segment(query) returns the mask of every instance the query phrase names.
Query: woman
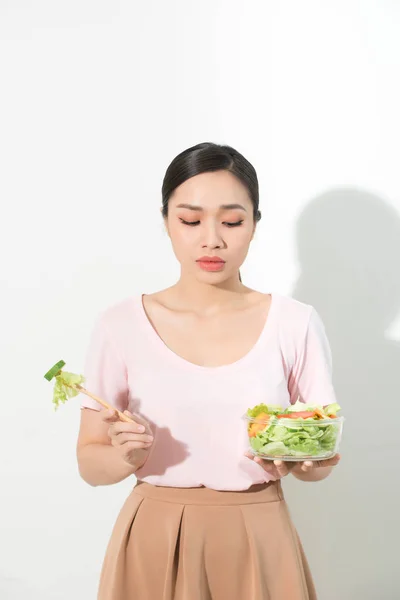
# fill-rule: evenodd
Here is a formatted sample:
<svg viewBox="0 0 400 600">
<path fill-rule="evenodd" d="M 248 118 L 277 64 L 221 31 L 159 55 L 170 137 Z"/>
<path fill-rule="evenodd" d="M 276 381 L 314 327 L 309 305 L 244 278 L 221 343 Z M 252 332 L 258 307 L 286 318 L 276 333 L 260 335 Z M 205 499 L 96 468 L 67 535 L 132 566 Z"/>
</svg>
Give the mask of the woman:
<svg viewBox="0 0 400 600">
<path fill-rule="evenodd" d="M 98 600 L 310 600 L 316 598 L 306 559 L 287 510 L 279 480 L 290 473 L 302 481 L 318 481 L 328 476 L 339 457 L 316 464 L 308 462 L 292 464 L 262 460 L 248 453 L 248 440 L 242 417 L 248 407 L 263 402 L 287 406 L 299 399 L 316 404 L 336 402 L 331 380 L 330 349 L 321 320 L 313 307 L 277 294 L 262 294 L 242 284 L 239 272 L 260 218 L 258 184 L 255 168 L 234 148 L 205 142 L 180 153 L 168 167 L 163 184 L 163 219 L 182 273 L 177 284 L 154 294 L 135 296 L 107 309 L 97 320 L 88 353 L 86 369 L 87 387 L 133 418 L 132 423 L 120 422 L 116 413 L 100 410 L 97 404 L 84 396 L 77 453 L 81 477 L 91 485 L 114 484 L 134 474 L 138 481 L 119 515 L 106 553 L 99 588 Z"/>
</svg>

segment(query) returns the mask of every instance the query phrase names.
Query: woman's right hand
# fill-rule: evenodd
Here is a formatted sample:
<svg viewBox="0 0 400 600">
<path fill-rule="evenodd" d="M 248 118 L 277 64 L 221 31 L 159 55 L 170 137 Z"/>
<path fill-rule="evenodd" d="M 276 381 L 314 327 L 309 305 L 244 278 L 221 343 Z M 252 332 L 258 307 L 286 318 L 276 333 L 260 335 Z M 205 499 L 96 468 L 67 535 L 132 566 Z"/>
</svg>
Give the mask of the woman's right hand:
<svg viewBox="0 0 400 600">
<path fill-rule="evenodd" d="M 132 415 L 129 411 L 124 411 L 124 414 L 131 418 L 133 422 L 125 422 L 120 420 L 117 411 L 113 410 L 101 410 L 101 416 L 103 421 L 109 425 L 108 434 L 110 438 L 112 446 L 116 448 L 123 461 L 127 463 L 135 469 L 135 471 L 144 465 L 148 457 L 154 438 L 148 422 L 140 417 Z"/>
</svg>

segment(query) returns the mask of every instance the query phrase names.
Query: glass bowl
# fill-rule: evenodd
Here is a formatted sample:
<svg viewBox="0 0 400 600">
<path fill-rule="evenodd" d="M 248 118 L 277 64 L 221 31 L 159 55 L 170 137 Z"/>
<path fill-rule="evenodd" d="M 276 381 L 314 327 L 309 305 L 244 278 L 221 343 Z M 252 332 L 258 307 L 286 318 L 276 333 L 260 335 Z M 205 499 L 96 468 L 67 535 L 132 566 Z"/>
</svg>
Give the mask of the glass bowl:
<svg viewBox="0 0 400 600">
<path fill-rule="evenodd" d="M 265 459 L 286 461 L 325 460 L 334 456 L 338 451 L 342 435 L 344 417 L 339 417 L 316 420 L 312 419 L 295 419 L 283 416 L 257 417 L 250 417 L 244 414 L 243 418 L 246 426 L 249 443 L 249 448 L 252 454 L 259 456 Z"/>
</svg>

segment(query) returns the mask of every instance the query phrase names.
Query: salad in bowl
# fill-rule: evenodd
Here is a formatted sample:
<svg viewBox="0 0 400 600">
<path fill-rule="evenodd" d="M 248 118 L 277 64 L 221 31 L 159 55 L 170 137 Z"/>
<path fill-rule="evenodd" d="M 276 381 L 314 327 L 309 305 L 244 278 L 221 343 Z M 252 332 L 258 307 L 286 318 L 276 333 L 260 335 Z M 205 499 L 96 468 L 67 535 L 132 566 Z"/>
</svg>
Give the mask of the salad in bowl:
<svg viewBox="0 0 400 600">
<path fill-rule="evenodd" d="M 251 453 L 266 459 L 294 461 L 329 459 L 337 453 L 341 439 L 344 418 L 337 414 L 341 409 L 337 403 L 326 405 L 307 405 L 300 401 L 286 408 L 279 406 L 260 404 L 249 409 L 243 417 L 246 423 Z"/>
</svg>

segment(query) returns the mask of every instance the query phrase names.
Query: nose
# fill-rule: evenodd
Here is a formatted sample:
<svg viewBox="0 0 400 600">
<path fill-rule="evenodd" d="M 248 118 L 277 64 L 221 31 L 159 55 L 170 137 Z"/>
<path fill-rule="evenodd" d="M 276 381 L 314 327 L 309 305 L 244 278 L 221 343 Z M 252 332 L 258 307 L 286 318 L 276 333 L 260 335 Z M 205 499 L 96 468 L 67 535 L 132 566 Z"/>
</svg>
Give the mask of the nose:
<svg viewBox="0 0 400 600">
<path fill-rule="evenodd" d="M 218 227 L 213 223 L 209 223 L 204 230 L 204 236 L 203 240 L 202 247 L 212 249 L 223 248 L 225 244 Z"/>
</svg>

